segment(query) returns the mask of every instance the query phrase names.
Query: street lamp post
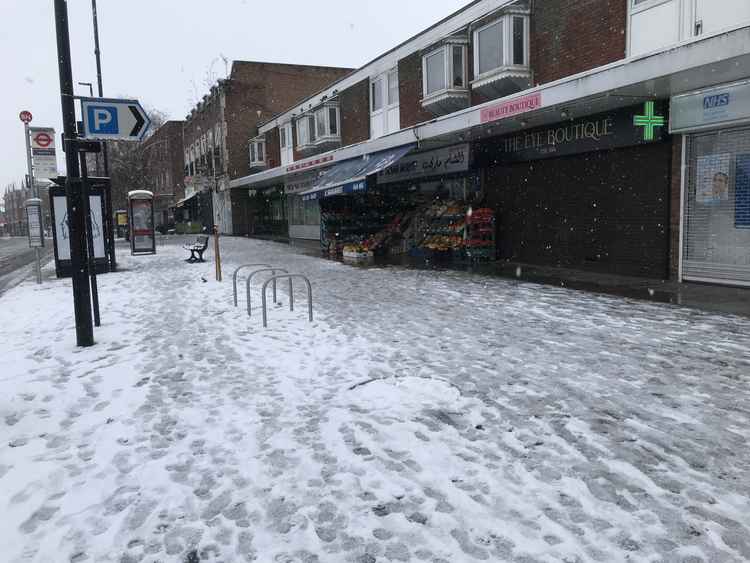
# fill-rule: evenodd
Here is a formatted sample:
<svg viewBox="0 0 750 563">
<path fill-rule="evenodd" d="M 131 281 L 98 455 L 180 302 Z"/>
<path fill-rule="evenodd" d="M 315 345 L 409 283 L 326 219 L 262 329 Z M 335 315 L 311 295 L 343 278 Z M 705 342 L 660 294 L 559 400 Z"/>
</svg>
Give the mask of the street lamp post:
<svg viewBox="0 0 750 563">
<path fill-rule="evenodd" d="M 92 0 L 92 7 L 93 27 L 95 48 L 94 52 L 96 61 L 98 93 L 99 97 L 103 97 L 103 86 L 101 64 L 101 54 L 99 38 L 98 16 L 96 0 Z M 105 208 L 107 212 L 107 217 L 105 231 L 105 235 L 114 230 L 111 190 L 111 184 L 109 189 L 105 191 Z M 114 242 L 114 234 L 104 239 L 109 241 L 108 250 L 110 261 L 110 271 L 116 271 L 117 267 Z M 102 142 L 102 148 L 104 176 L 109 178 L 108 148 L 106 142 Z"/>
</svg>

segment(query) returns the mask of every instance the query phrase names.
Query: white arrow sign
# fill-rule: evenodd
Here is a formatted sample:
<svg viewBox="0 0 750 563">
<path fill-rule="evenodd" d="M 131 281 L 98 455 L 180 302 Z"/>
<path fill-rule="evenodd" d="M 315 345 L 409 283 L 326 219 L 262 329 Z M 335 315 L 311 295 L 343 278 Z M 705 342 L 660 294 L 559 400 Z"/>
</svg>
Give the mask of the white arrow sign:
<svg viewBox="0 0 750 563">
<path fill-rule="evenodd" d="M 84 135 L 86 139 L 139 141 L 143 139 L 150 125 L 151 121 L 138 101 L 134 100 L 94 98 L 81 98 L 81 105 L 84 129 Z"/>
</svg>

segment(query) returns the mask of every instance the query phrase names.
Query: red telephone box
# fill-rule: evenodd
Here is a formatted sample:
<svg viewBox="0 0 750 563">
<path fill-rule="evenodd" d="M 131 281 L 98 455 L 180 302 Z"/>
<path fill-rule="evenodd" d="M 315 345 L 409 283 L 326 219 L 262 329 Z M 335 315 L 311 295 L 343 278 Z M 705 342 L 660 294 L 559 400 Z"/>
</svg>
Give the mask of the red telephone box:
<svg viewBox="0 0 750 563">
<path fill-rule="evenodd" d="M 156 245 L 154 225 L 154 197 L 152 192 L 144 190 L 136 190 L 128 193 L 129 217 L 131 252 L 132 255 L 146 254 L 156 254 Z"/>
</svg>

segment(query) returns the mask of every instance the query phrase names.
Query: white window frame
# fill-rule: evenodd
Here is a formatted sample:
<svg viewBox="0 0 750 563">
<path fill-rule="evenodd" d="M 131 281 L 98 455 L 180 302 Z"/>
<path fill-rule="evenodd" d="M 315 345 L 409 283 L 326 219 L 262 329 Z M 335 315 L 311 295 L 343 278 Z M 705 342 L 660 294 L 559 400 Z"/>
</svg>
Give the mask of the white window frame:
<svg viewBox="0 0 750 563">
<path fill-rule="evenodd" d="M 628 12 L 627 47 L 628 58 L 633 56 L 632 48 L 633 38 L 633 23 L 634 17 L 647 11 L 665 4 L 676 4 L 678 17 L 677 25 L 678 37 L 677 42 L 666 45 L 662 49 L 668 49 L 677 44 L 695 39 L 707 34 L 722 32 L 718 29 L 706 31 L 705 28 L 697 29 L 700 22 L 698 20 L 699 14 L 698 0 L 646 0 L 639 5 L 635 5 L 635 0 L 626 0 Z M 748 24 L 745 20 L 737 20 L 736 25 Z M 641 56 L 648 53 L 640 53 L 636 56 Z M 727 30 L 734 26 L 727 26 Z M 718 1 L 716 7 L 720 6 Z"/>
<path fill-rule="evenodd" d="M 466 43 L 447 43 L 429 52 L 422 57 L 423 95 L 423 99 L 428 99 L 436 97 L 449 92 L 464 92 L 468 91 L 468 47 Z M 445 76 L 445 88 L 428 93 L 428 71 L 427 60 L 431 57 L 442 52 L 443 60 L 443 68 Z M 462 49 L 463 80 L 464 86 L 459 87 L 453 84 L 453 77 L 454 73 L 453 62 L 453 50 L 457 47 Z"/>
<path fill-rule="evenodd" d="M 293 130 L 294 124 L 291 122 L 287 122 L 279 124 L 279 135 L 281 140 L 282 131 L 284 132 L 286 139 L 286 146 L 280 146 L 281 165 L 287 165 L 294 162 L 294 137 Z"/>
<path fill-rule="evenodd" d="M 316 145 L 322 143 L 339 141 L 341 137 L 340 120 L 340 109 L 338 104 L 327 103 L 317 108 L 314 112 L 314 121 L 316 129 Z M 331 133 L 331 109 L 335 110 L 336 133 Z M 318 127 L 318 119 L 319 115 L 323 115 L 323 131 L 321 132 Z"/>
<path fill-rule="evenodd" d="M 481 80 L 506 71 L 519 70 L 529 71 L 530 63 L 530 18 L 528 13 L 517 13 L 511 12 L 481 26 L 472 31 L 474 74 L 474 81 Z M 497 24 L 499 21 L 503 32 L 502 45 L 503 49 L 502 56 L 502 62 L 500 67 L 486 71 L 480 74 L 479 53 L 480 53 L 479 34 L 489 28 Z M 524 23 L 524 59 L 522 64 L 514 64 L 514 49 L 513 32 L 514 18 L 522 18 Z"/>
<path fill-rule="evenodd" d="M 315 133 L 315 119 L 314 114 L 310 112 L 306 112 L 295 120 L 295 126 L 297 129 L 297 149 L 304 149 L 315 145 L 315 139 L 313 136 Z"/>
<path fill-rule="evenodd" d="M 249 150 L 250 166 L 252 167 L 265 166 L 267 157 L 265 142 L 265 137 L 258 137 L 249 141 Z"/>
<path fill-rule="evenodd" d="M 369 93 L 370 118 L 371 124 L 370 137 L 373 139 L 393 133 L 400 130 L 400 93 L 398 71 L 398 67 L 393 67 L 375 76 L 370 78 Z M 382 100 L 382 107 L 378 109 L 374 109 L 374 86 L 379 83 L 379 89 Z M 396 82 L 396 90 L 397 94 L 394 102 L 389 99 L 389 81 L 393 78 Z M 390 126 L 390 116 L 396 116 L 394 127 Z"/>
</svg>

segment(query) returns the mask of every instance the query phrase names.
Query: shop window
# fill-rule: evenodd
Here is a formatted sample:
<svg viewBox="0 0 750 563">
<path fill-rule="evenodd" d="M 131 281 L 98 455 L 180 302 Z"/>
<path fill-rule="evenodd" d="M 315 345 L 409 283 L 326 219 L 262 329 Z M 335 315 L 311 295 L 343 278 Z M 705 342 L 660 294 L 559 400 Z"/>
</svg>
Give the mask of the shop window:
<svg viewBox="0 0 750 563">
<path fill-rule="evenodd" d="M 371 132 L 371 138 L 377 138 L 400 130 L 400 104 L 398 73 L 397 69 L 392 69 L 371 79 L 370 86 Z"/>
<path fill-rule="evenodd" d="M 517 13 L 513 12 L 477 29 L 473 32 L 474 76 L 473 88 L 490 97 L 502 96 L 530 87 L 529 48 L 529 17 L 527 13 Z"/>
<path fill-rule="evenodd" d="M 297 195 L 287 197 L 289 210 L 289 223 L 293 225 L 310 226 L 315 226 L 320 224 L 320 207 L 318 201 L 304 201 L 302 197 Z"/>
<path fill-rule="evenodd" d="M 465 44 L 448 43 L 430 52 L 423 57 L 423 89 L 424 95 L 422 103 L 425 108 L 438 115 L 442 115 L 462 109 L 469 106 L 469 93 L 466 86 L 467 82 L 466 74 L 467 64 L 467 48 Z"/>
</svg>

